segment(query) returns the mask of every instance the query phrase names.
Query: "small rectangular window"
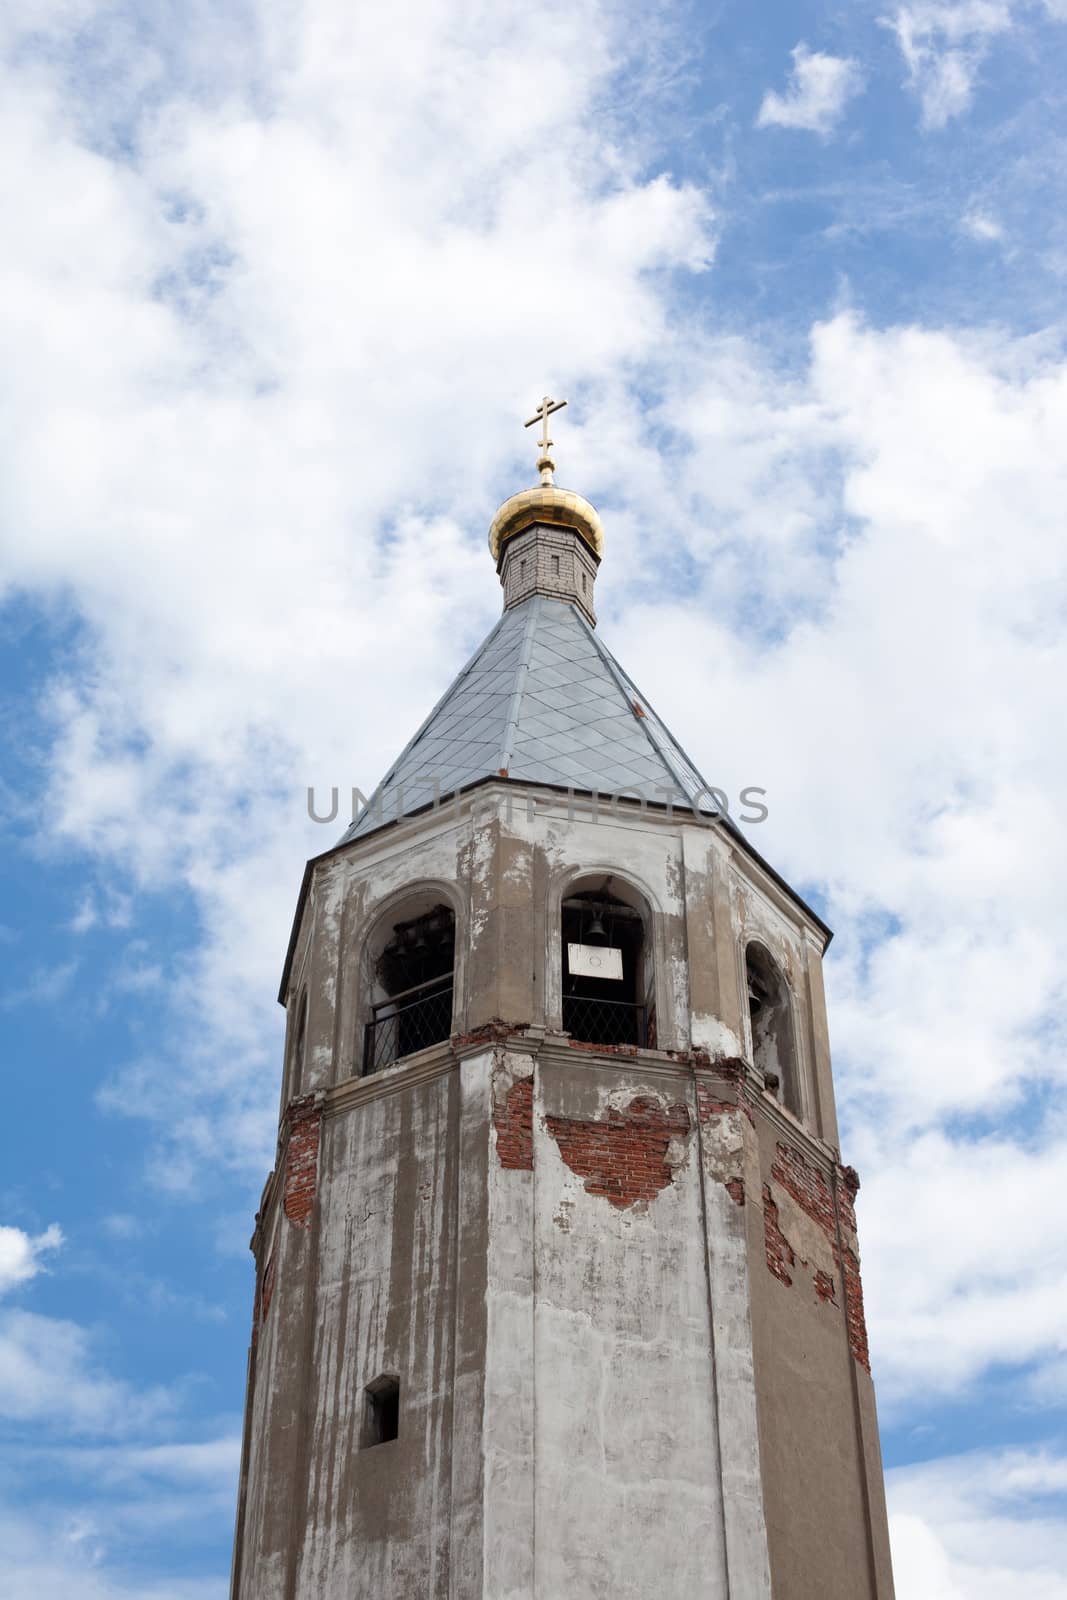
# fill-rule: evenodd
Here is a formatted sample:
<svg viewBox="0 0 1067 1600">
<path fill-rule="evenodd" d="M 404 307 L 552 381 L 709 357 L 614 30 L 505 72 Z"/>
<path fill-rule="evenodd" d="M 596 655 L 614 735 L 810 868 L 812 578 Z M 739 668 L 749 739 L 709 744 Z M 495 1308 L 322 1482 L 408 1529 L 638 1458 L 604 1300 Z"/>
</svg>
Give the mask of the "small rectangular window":
<svg viewBox="0 0 1067 1600">
<path fill-rule="evenodd" d="M 552 555 L 551 560 L 551 567 L 553 576 L 559 576 L 560 572 L 560 557 L 557 555 Z"/>
<path fill-rule="evenodd" d="M 527 567 L 527 562 L 524 558 L 520 563 L 520 582 L 525 580 Z"/>
<path fill-rule="evenodd" d="M 380 1377 L 365 1388 L 365 1407 L 361 1443 L 364 1448 L 395 1440 L 398 1436 L 400 1382 L 396 1375 L 388 1374 Z"/>
</svg>

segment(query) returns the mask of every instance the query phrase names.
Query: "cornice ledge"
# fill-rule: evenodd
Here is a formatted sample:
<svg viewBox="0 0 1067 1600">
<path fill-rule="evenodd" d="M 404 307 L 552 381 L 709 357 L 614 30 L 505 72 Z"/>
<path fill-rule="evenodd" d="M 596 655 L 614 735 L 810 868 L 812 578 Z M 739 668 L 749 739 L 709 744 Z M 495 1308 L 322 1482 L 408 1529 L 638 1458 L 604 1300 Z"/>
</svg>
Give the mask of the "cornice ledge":
<svg viewBox="0 0 1067 1600">
<path fill-rule="evenodd" d="M 457 1068 L 457 1060 L 448 1039 L 415 1053 L 392 1066 L 371 1074 L 346 1078 L 325 1091 L 323 1116 L 330 1119 L 362 1104 L 394 1094 L 446 1075 Z"/>
<path fill-rule="evenodd" d="M 425 1084 L 459 1069 L 463 1062 L 494 1048 L 511 1048 L 557 1067 L 579 1065 L 635 1071 L 678 1081 L 680 1076 L 721 1085 L 739 1105 L 762 1116 L 784 1141 L 800 1149 L 826 1172 L 832 1172 L 854 1192 L 860 1183 L 853 1169 L 842 1165 L 839 1151 L 808 1129 L 765 1088 L 762 1075 L 742 1057 L 712 1057 L 701 1048 L 678 1051 L 625 1046 L 593 1045 L 539 1026 L 493 1019 L 479 1028 L 436 1044 L 370 1076 L 350 1078 L 287 1106 L 280 1137 L 275 1170 L 265 1184 L 251 1245 L 253 1250 L 272 1209 L 294 1109 L 312 1103 L 327 1120 L 363 1104 Z"/>
<path fill-rule="evenodd" d="M 514 1042 L 553 1066 L 589 1067 L 627 1069 L 675 1079 L 686 1075 L 689 1064 L 685 1053 L 633 1046 L 603 1046 L 574 1039 L 566 1033 L 545 1030 L 537 1041 L 527 1039 Z"/>
</svg>

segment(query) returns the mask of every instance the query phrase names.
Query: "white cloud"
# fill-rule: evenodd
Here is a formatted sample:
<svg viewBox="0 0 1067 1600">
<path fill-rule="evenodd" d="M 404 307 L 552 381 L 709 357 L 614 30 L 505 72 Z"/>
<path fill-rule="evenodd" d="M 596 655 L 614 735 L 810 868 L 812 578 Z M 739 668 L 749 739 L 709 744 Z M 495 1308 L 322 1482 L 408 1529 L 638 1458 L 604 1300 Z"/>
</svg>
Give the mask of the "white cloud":
<svg viewBox="0 0 1067 1600">
<path fill-rule="evenodd" d="M 135 939 L 130 941 L 123 951 L 110 979 L 110 985 L 116 992 L 137 994 L 164 989 L 167 984 L 161 963 L 150 959 L 151 946 L 147 940 Z"/>
<path fill-rule="evenodd" d="M 230 1529 L 241 1439 L 233 1430 L 203 1439 L 174 1438 L 182 1419 L 178 1388 L 145 1388 L 112 1377 L 100 1363 L 94 1338 L 85 1328 L 61 1319 L 12 1310 L 0 1313 L 0 1410 L 12 1459 L 18 1459 L 24 1483 L 23 1502 L 39 1498 L 20 1515 L 0 1511 L 0 1588 L 5 1596 L 83 1596 L 103 1600 L 204 1600 L 223 1591 L 216 1583 L 139 1578 L 129 1558 L 139 1548 L 155 1549 L 163 1529 L 180 1529 L 185 1543 Z M 41 1255 L 63 1242 L 55 1225 L 34 1238 L 15 1228 L 0 1227 L 0 1291 L 35 1276 Z M 156 1286 L 149 1282 L 139 1285 L 148 1298 Z M 44 1483 L 61 1499 L 48 1500 Z M 172 1314 L 177 1304 L 173 1297 L 164 1302 Z"/>
<path fill-rule="evenodd" d="M 1013 0 L 921 0 L 917 3 L 901 5 L 890 22 L 908 70 L 908 85 L 920 98 L 923 126 L 936 130 L 966 110 L 971 101 L 977 76 L 992 38 L 1013 26 Z"/>
<path fill-rule="evenodd" d="M 14 1309 L 0 1311 L 0 1416 L 10 1423 L 46 1424 L 60 1434 L 97 1434 L 124 1440 L 174 1413 L 178 1394 L 161 1388 L 141 1389 L 110 1376 L 98 1359 L 93 1334 L 72 1321 Z M 60 1226 L 53 1224 L 35 1236 L 13 1226 L 0 1226 L 0 1296 L 46 1271 L 46 1257 L 65 1243 Z M 136 1285 L 144 1303 L 162 1311 L 181 1309 L 188 1314 L 217 1321 L 224 1313 L 194 1296 L 180 1296 L 159 1280 L 140 1278 Z"/>
<path fill-rule="evenodd" d="M 66 925 L 69 932 L 81 934 L 101 926 L 113 929 L 122 929 L 129 926 L 132 918 L 132 908 L 130 896 L 119 891 L 112 885 L 106 883 L 101 891 L 87 890 L 80 898 L 76 912 Z"/>
<path fill-rule="evenodd" d="M 968 212 L 961 220 L 961 228 L 971 237 L 981 242 L 1000 242 L 1004 237 L 1004 228 L 997 219 L 983 212 Z"/>
<path fill-rule="evenodd" d="M 128 1213 L 113 1213 L 101 1218 L 101 1225 L 106 1234 L 115 1239 L 124 1240 L 133 1240 L 142 1236 L 146 1228 L 145 1218 Z"/>
<path fill-rule="evenodd" d="M 114 1443 L 78 1446 L 47 1444 L 30 1445 L 23 1457 L 28 1467 L 47 1469 L 44 1477 L 61 1482 L 65 1493 L 81 1506 L 76 1515 L 79 1527 L 101 1527 L 106 1517 L 114 1544 L 140 1538 L 154 1525 L 157 1533 L 165 1525 L 217 1516 L 232 1517 L 240 1459 L 241 1433 L 233 1431 L 199 1439 L 151 1443 Z"/>
<path fill-rule="evenodd" d="M 96 1542 L 99 1554 L 116 1560 L 139 1545 L 157 1546 L 162 1532 L 180 1530 L 187 1543 L 208 1533 L 212 1541 L 231 1532 L 242 1439 L 237 1431 L 206 1438 L 165 1443 L 50 1446 L 29 1449 L 24 1456 L 27 1466 L 42 1470 L 44 1479 L 61 1482 L 68 1504 L 77 1507 L 71 1517 L 83 1534 Z"/>
<path fill-rule="evenodd" d="M 107 1544 L 92 1516 L 52 1514 L 17 1515 L 11 1511 L 0 1515 L 0 1572 L 5 1600 L 110 1600 L 224 1600 L 229 1588 L 225 1579 L 189 1579 L 148 1576 L 108 1560 Z"/>
<path fill-rule="evenodd" d="M 43 1422 L 70 1433 L 97 1433 L 122 1437 L 136 1432 L 174 1409 L 175 1396 L 161 1388 L 140 1391 L 101 1370 L 94 1356 L 92 1339 L 85 1329 L 72 1322 L 11 1309 L 0 1314 L 0 1416 L 13 1423 Z"/>
<path fill-rule="evenodd" d="M 856 61 L 810 50 L 800 42 L 792 51 L 793 67 L 785 95 L 769 90 L 764 96 L 757 118 L 757 127 L 776 126 L 828 134 L 841 117 L 849 101 L 863 91 L 863 76 Z"/>
<path fill-rule="evenodd" d="M 152 1481 L 189 1482 L 214 1485 L 232 1498 L 240 1461 L 241 1439 L 240 1434 L 228 1434 L 206 1440 L 138 1446 L 122 1446 L 105 1449 L 86 1449 L 67 1453 L 65 1458 L 81 1472 L 102 1475 L 108 1482 Z"/>
<path fill-rule="evenodd" d="M 883 1413 L 899 1418 L 902 1403 L 923 1394 L 957 1394 L 989 1368 L 1038 1361 L 1062 1364 L 1063 1308 L 1067 1301 L 1067 1246 L 1054 1219 L 1067 1158 L 1067 1138 L 1055 1134 L 1035 1147 L 1000 1136 L 973 1143 L 928 1132 L 897 1149 L 872 1149 L 871 1175 L 862 1192 L 862 1239 L 867 1313 L 877 1334 L 875 1357 Z"/>
<path fill-rule="evenodd" d="M 1013 1600 L 1020 1592 L 1040 1600 L 1060 1600 L 1067 1571 L 1067 1525 L 1063 1515 L 1067 1493 L 1067 1458 L 1047 1448 L 977 1452 L 894 1470 L 887 1475 L 896 1591 L 909 1600 Z"/>
<path fill-rule="evenodd" d="M 64 1243 L 62 1231 L 57 1224 L 52 1224 L 38 1235 L 31 1235 L 16 1227 L 0 1225 L 0 1296 L 16 1285 L 31 1279 L 44 1269 L 43 1256 L 59 1248 Z"/>
<path fill-rule="evenodd" d="M 77 958 L 50 966 L 40 966 L 34 969 L 26 979 L 7 988 L 0 997 L 0 1010 L 14 1010 L 27 1005 L 38 1005 L 51 1006 L 67 993 L 79 965 Z"/>
<path fill-rule="evenodd" d="M 79 934 L 89 931 L 97 924 L 98 916 L 92 895 L 84 894 L 79 902 L 78 908 L 68 924 L 69 931 Z"/>
<path fill-rule="evenodd" d="M 1023 1386 L 1023 1393 L 1027 1399 L 1044 1408 L 1067 1409 L 1067 1352 L 1061 1352 L 1052 1359 L 1046 1361 L 1028 1377 Z"/>
</svg>

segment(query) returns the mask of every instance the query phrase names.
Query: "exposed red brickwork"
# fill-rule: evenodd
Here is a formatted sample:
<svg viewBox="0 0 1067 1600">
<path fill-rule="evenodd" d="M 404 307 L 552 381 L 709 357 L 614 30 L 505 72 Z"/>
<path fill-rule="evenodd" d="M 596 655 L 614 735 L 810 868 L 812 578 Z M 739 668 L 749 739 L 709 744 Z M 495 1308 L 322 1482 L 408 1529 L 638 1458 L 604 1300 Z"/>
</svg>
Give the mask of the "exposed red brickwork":
<svg viewBox="0 0 1067 1600">
<path fill-rule="evenodd" d="M 651 1200 L 672 1181 L 672 1170 L 666 1159 L 671 1138 L 688 1136 L 690 1129 L 689 1110 L 681 1103 L 664 1108 L 649 1097 L 635 1097 L 623 1111 L 610 1107 L 602 1121 L 546 1116 L 545 1121 L 568 1168 L 585 1179 L 585 1192 L 606 1198 L 617 1208 L 624 1209 L 639 1200 Z"/>
<path fill-rule="evenodd" d="M 504 1103 L 495 1107 L 493 1120 L 497 1136 L 496 1148 L 500 1164 L 504 1169 L 532 1171 L 534 1164 L 533 1137 L 533 1077 L 516 1080 L 511 1086 Z"/>
<path fill-rule="evenodd" d="M 834 1279 L 821 1268 L 815 1271 L 814 1279 L 816 1294 L 820 1300 L 836 1303 Z"/>
<path fill-rule="evenodd" d="M 586 1041 L 569 1037 L 566 1042 L 569 1048 L 589 1053 L 636 1058 L 639 1046 L 623 1044 L 609 1044 Z"/>
<path fill-rule="evenodd" d="M 855 1358 L 869 1373 L 870 1364 L 858 1254 L 855 1247 L 856 1229 L 854 1199 L 860 1181 L 853 1168 L 839 1168 L 836 1201 L 826 1177 L 808 1162 L 800 1152 L 778 1142 L 771 1175 L 826 1234 L 843 1283 L 850 1350 Z M 814 1275 L 814 1285 L 820 1300 L 836 1303 L 833 1280 L 820 1269 Z M 789 1281 L 776 1266 L 768 1243 L 767 1257 L 769 1269 L 785 1282 Z M 765 1231 L 769 1230 L 766 1207 L 770 1196 L 769 1186 L 764 1185 Z M 777 1231 L 777 1210 L 775 1206 L 773 1226 Z M 844 1238 L 839 1247 L 839 1227 Z"/>
<path fill-rule="evenodd" d="M 530 1025 L 528 1022 L 511 1022 L 495 1018 L 464 1034 L 453 1036 L 451 1042 L 456 1049 L 477 1043 L 502 1041 L 514 1035 L 522 1035 Z"/>
<path fill-rule="evenodd" d="M 698 1081 L 696 1091 L 698 1116 L 702 1125 L 706 1125 L 712 1118 L 740 1111 L 746 1116 L 751 1124 L 755 1123 L 754 1112 L 740 1090 L 736 1101 L 726 1100 L 716 1097 L 714 1085 Z"/>
<path fill-rule="evenodd" d="M 838 1208 L 842 1226 L 855 1234 L 857 1230 L 857 1225 L 854 1206 L 855 1197 L 860 1187 L 859 1177 L 853 1167 L 839 1167 L 838 1172 L 839 1177 L 838 1200 Z"/>
<path fill-rule="evenodd" d="M 286 1150 L 283 1195 L 284 1214 L 292 1222 L 303 1229 L 309 1226 L 316 1193 L 321 1112 L 316 1104 L 315 1096 L 310 1095 L 291 1103 L 287 1115 L 289 1133 Z"/>
<path fill-rule="evenodd" d="M 268 1314 L 273 1293 L 275 1280 L 275 1257 L 273 1252 L 264 1271 L 262 1290 L 261 1320 L 265 1322 Z"/>
<path fill-rule="evenodd" d="M 846 1245 L 841 1252 L 843 1258 L 841 1265 L 844 1280 L 846 1311 L 850 1346 L 854 1358 L 870 1373 L 869 1349 L 866 1329 L 862 1287 L 858 1258 L 854 1251 Z"/>
<path fill-rule="evenodd" d="M 769 1185 L 763 1184 L 763 1206 L 766 1261 L 769 1269 L 786 1287 L 791 1287 L 793 1281 L 787 1269 L 796 1265 L 796 1256 L 788 1240 L 780 1228 L 778 1208 L 773 1199 Z"/>
<path fill-rule="evenodd" d="M 725 1187 L 733 1200 L 740 1206 L 745 1205 L 745 1188 L 743 1179 L 739 1177 L 729 1178 L 725 1183 Z"/>
<path fill-rule="evenodd" d="M 836 1229 L 833 1199 L 829 1185 L 824 1176 L 797 1151 L 778 1142 L 771 1174 L 811 1218 L 821 1226 L 831 1242 L 835 1241 Z"/>
</svg>

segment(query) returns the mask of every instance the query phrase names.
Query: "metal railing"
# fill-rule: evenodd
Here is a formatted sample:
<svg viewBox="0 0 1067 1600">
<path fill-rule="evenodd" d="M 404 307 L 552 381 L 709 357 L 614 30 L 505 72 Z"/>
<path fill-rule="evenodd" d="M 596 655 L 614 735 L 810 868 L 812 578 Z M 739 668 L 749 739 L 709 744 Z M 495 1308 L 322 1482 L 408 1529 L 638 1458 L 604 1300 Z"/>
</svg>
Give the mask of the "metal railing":
<svg viewBox="0 0 1067 1600">
<path fill-rule="evenodd" d="M 450 1037 L 452 1020 L 453 976 L 449 974 L 413 987 L 373 1007 L 372 1020 L 365 1025 L 363 1063 L 363 1075 L 371 1074 L 410 1054 Z"/>
<path fill-rule="evenodd" d="M 634 1003 L 563 995 L 563 1029 L 574 1038 L 583 1042 L 607 1045 L 635 1045 L 643 1047 L 646 1043 L 645 1006 Z"/>
</svg>

